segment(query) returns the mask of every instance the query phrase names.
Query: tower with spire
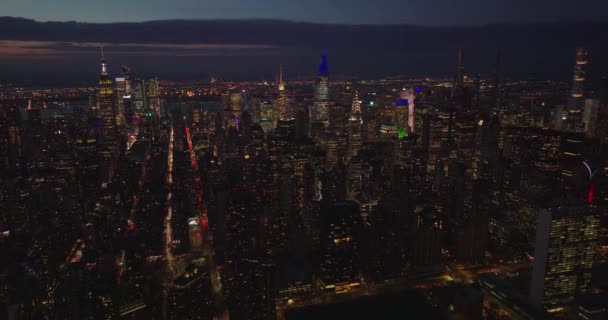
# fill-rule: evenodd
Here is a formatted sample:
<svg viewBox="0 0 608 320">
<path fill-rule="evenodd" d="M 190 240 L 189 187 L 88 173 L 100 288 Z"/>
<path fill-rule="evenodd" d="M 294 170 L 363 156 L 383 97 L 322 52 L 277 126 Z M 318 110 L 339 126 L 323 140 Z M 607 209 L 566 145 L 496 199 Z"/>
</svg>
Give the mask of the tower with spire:
<svg viewBox="0 0 608 320">
<path fill-rule="evenodd" d="M 104 55 L 103 47 L 102 46 L 100 50 L 101 62 L 101 70 L 99 86 L 100 86 L 99 90 L 99 94 L 100 98 L 103 96 L 111 96 L 113 92 L 112 83 L 108 75 L 107 71 L 107 67 Z"/>
<path fill-rule="evenodd" d="M 362 101 L 360 98 L 360 94 L 358 90 L 356 90 L 352 101 L 350 115 L 348 123 L 347 155 L 346 160 L 349 161 L 357 155 L 362 146 L 362 122 L 361 109 Z"/>
<path fill-rule="evenodd" d="M 279 92 L 283 92 L 285 90 L 285 86 L 283 80 L 283 66 L 284 65 L 280 64 L 279 79 L 278 88 Z"/>
<path fill-rule="evenodd" d="M 452 109 L 461 111 L 467 109 L 471 108 L 472 98 L 466 83 L 467 77 L 465 73 L 464 62 L 464 53 L 461 47 L 458 49 L 457 60 L 457 71 L 453 82 L 451 94 L 451 105 Z"/>
<path fill-rule="evenodd" d="M 105 60 L 103 48 L 102 47 L 100 52 L 101 58 L 101 73 L 99 82 L 98 101 L 98 115 L 101 121 L 101 146 L 100 155 L 104 160 L 104 179 L 109 179 L 112 175 L 114 167 L 112 164 L 116 156 L 117 149 L 117 142 L 116 119 L 114 107 L 115 98 L 114 100 L 113 84 L 108 75 L 106 62 Z"/>
<path fill-rule="evenodd" d="M 350 118 L 356 120 L 361 120 L 361 110 L 362 100 L 360 99 L 359 92 L 357 89 L 354 93 L 354 95 L 353 100 L 351 106 L 351 114 Z"/>
<path fill-rule="evenodd" d="M 283 67 L 281 63 L 279 72 L 278 89 L 278 95 L 276 103 L 277 103 L 277 111 L 278 120 L 284 120 L 290 117 L 288 110 L 288 98 L 287 94 L 285 90 L 285 84 L 283 81 Z"/>
<path fill-rule="evenodd" d="M 458 50 L 458 60 L 457 79 L 457 83 L 461 86 L 464 82 L 464 54 L 463 49 L 461 46 Z"/>
<path fill-rule="evenodd" d="M 113 84 L 108 75 L 106 63 L 103 48 L 100 49 L 101 61 L 101 72 L 99 82 L 98 100 L 99 108 L 99 116 L 102 121 L 102 130 L 104 135 L 115 135 L 115 119 L 113 107 Z"/>
<path fill-rule="evenodd" d="M 313 109 L 311 113 L 311 121 L 316 122 L 328 123 L 329 90 L 329 70 L 327 62 L 327 50 L 325 47 L 321 56 L 321 60 L 318 68 L 319 74 L 316 84 L 315 90 L 314 101 Z"/>
</svg>

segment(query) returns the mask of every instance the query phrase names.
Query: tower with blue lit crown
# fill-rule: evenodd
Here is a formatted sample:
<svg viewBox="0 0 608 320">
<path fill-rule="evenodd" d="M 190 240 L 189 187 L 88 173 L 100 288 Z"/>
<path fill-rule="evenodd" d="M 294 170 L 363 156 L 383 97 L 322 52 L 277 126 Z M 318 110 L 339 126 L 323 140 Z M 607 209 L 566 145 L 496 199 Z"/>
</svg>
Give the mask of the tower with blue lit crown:
<svg viewBox="0 0 608 320">
<path fill-rule="evenodd" d="M 327 62 L 327 49 L 324 49 L 319 66 L 319 75 L 316 84 L 315 89 L 314 102 L 313 109 L 311 113 L 311 122 L 320 122 L 326 124 L 328 123 L 329 90 L 328 78 L 329 74 L 329 70 Z"/>
</svg>

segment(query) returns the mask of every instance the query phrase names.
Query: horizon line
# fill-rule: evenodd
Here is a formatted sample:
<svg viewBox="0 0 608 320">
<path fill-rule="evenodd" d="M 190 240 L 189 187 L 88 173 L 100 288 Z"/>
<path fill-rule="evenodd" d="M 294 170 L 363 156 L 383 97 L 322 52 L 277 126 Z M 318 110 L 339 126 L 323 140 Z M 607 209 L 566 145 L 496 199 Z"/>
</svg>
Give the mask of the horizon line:
<svg viewBox="0 0 608 320">
<path fill-rule="evenodd" d="M 454 25 L 449 24 L 443 25 L 432 24 L 428 25 L 422 24 L 398 23 L 387 23 L 383 24 L 373 23 L 340 23 L 318 22 L 288 19 L 270 18 L 249 18 L 245 17 L 239 18 L 198 18 L 188 19 L 184 18 L 176 19 L 157 19 L 130 21 L 118 21 L 90 22 L 74 20 L 44 20 L 33 18 L 14 16 L 0 16 L 0 19 L 10 19 L 31 21 L 42 24 L 47 23 L 74 23 L 95 25 L 128 24 L 139 24 L 161 22 L 278 22 L 298 24 L 338 26 L 344 26 L 342 27 L 355 26 L 380 27 L 401 26 L 425 28 L 473 28 L 499 26 L 528 26 L 541 25 L 564 24 L 608 24 L 608 19 L 604 20 L 584 19 L 585 20 L 559 19 L 548 21 L 507 22 L 485 23 L 476 24 Z"/>
</svg>

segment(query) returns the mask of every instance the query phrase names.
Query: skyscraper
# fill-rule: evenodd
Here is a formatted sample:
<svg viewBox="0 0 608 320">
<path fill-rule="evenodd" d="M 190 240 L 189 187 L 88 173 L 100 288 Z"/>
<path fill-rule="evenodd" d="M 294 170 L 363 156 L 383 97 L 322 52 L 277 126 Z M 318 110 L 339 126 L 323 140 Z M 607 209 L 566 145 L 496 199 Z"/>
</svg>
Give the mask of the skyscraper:
<svg viewBox="0 0 608 320">
<path fill-rule="evenodd" d="M 407 127 L 408 111 L 408 107 L 409 100 L 401 98 L 395 101 L 394 120 L 393 118 L 394 123 L 390 124 L 393 128 L 396 128 L 398 139 L 402 139 L 408 135 L 409 131 Z"/>
<path fill-rule="evenodd" d="M 125 123 L 125 107 L 124 98 L 126 94 L 126 81 L 124 77 L 117 77 L 115 80 L 115 88 L 116 118 L 116 122 L 118 126 L 123 126 Z"/>
<path fill-rule="evenodd" d="M 593 205 L 583 207 L 563 207 L 541 210 L 539 214 L 536 234 L 535 253 L 530 296 L 532 303 L 539 309 L 543 308 L 550 313 L 558 313 L 563 312 L 567 304 L 571 303 L 577 295 L 588 293 L 591 276 L 591 270 L 600 235 L 599 230 L 600 218 Z"/>
<path fill-rule="evenodd" d="M 131 95 L 132 91 L 132 83 L 130 75 L 130 68 L 126 66 L 122 65 L 122 75 L 124 79 L 125 83 L 125 94 L 127 95 Z"/>
<path fill-rule="evenodd" d="M 400 104 L 398 101 L 397 105 L 403 107 L 402 113 L 403 115 L 402 119 L 399 119 L 399 123 L 398 127 L 403 128 L 407 133 L 414 132 L 415 120 L 414 116 L 415 112 L 415 97 L 414 90 L 410 88 L 406 89 L 404 88 L 400 94 Z"/>
<path fill-rule="evenodd" d="M 321 211 L 321 245 L 322 251 L 318 282 L 323 289 L 334 288 L 336 292 L 348 291 L 350 284 L 359 284 L 358 275 L 360 271 L 359 254 L 360 229 L 362 225 L 359 205 L 354 201 L 345 201 L 333 203 L 323 203 Z"/>
<path fill-rule="evenodd" d="M 464 54 L 463 49 L 462 47 L 458 49 L 458 59 L 457 80 L 456 82 L 460 85 L 462 85 L 464 81 Z"/>
<path fill-rule="evenodd" d="M 598 118 L 600 107 L 600 101 L 597 99 L 586 99 L 584 103 L 584 110 L 583 117 L 584 131 L 587 137 L 592 137 L 596 135 L 596 130 L 598 122 Z"/>
<path fill-rule="evenodd" d="M 362 146 L 362 125 L 361 106 L 362 102 L 360 99 L 358 90 L 356 91 L 352 102 L 350 115 L 348 123 L 348 138 L 347 155 L 347 159 L 349 160 L 356 156 L 356 155 Z"/>
<path fill-rule="evenodd" d="M 281 64 L 280 66 L 278 89 L 277 105 L 278 113 L 278 120 L 283 120 L 291 117 L 288 111 L 288 97 L 285 91 L 285 85 L 283 81 L 283 68 Z"/>
<path fill-rule="evenodd" d="M 230 92 L 222 94 L 222 102 L 224 109 L 224 127 L 227 129 L 233 127 L 237 130 L 240 128 L 238 123 L 243 107 L 244 92 L 237 90 L 233 90 Z"/>
<path fill-rule="evenodd" d="M 315 88 L 314 102 L 313 109 L 311 113 L 311 122 L 321 122 L 327 125 L 328 119 L 329 95 L 329 85 L 328 80 L 329 71 L 327 61 L 327 51 L 328 50 L 324 49 L 319 66 L 319 76 Z"/>
<path fill-rule="evenodd" d="M 146 94 L 146 87 L 144 79 L 136 79 L 133 85 L 133 97 L 132 97 L 134 104 L 134 115 L 140 118 L 144 116 L 145 110 L 144 110 Z"/>
<path fill-rule="evenodd" d="M 147 92 L 146 90 L 147 98 L 147 105 L 149 112 L 150 112 L 156 115 L 160 115 L 160 109 L 159 86 L 157 78 L 150 78 L 147 83 Z"/>
<path fill-rule="evenodd" d="M 116 120 L 114 106 L 113 85 L 111 80 L 108 75 L 103 50 L 102 48 L 101 55 L 101 74 L 99 82 L 98 102 L 99 106 L 99 116 L 102 122 L 102 138 L 105 145 L 110 146 L 115 145 L 116 141 Z"/>
<path fill-rule="evenodd" d="M 359 120 L 361 119 L 361 110 L 362 100 L 361 100 L 359 95 L 359 91 L 355 91 L 351 107 L 351 118 L 353 118 Z"/>
<path fill-rule="evenodd" d="M 464 87 L 465 76 L 464 65 L 464 57 L 463 48 L 459 48 L 458 50 L 457 71 L 454 81 L 451 94 L 452 98 L 455 98 L 459 96 Z"/>
<path fill-rule="evenodd" d="M 586 87 L 585 89 L 588 65 L 588 58 L 589 52 L 587 48 L 578 47 L 576 53 L 576 58 L 573 75 L 573 80 L 571 92 L 568 102 L 565 122 L 562 129 L 569 131 L 582 132 L 584 129 L 583 115 L 585 107 L 585 99 Z"/>
</svg>

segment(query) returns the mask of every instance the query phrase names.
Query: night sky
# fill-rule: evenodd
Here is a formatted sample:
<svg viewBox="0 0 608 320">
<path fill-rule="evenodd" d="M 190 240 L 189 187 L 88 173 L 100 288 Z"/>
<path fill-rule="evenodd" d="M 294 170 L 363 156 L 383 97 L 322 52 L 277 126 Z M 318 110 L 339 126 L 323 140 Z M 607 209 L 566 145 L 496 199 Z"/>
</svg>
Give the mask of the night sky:
<svg viewBox="0 0 608 320">
<path fill-rule="evenodd" d="M 116 22 L 140 21 L 164 19 L 214 19 L 255 18 L 286 19 L 300 21 L 323 23 L 358 24 L 404 24 L 427 25 L 474 25 L 496 23 L 548 22 L 568 20 L 591 20 L 595 21 L 608 19 L 608 2 L 600 0 L 519 0 L 386 0 L 266 0 L 262 1 L 246 0 L 172 0 L 133 0 L 129 1 L 117 0 L 89 1 L 73 0 L 2 0 L 2 15 L 30 18 L 43 21 Z"/>
</svg>

